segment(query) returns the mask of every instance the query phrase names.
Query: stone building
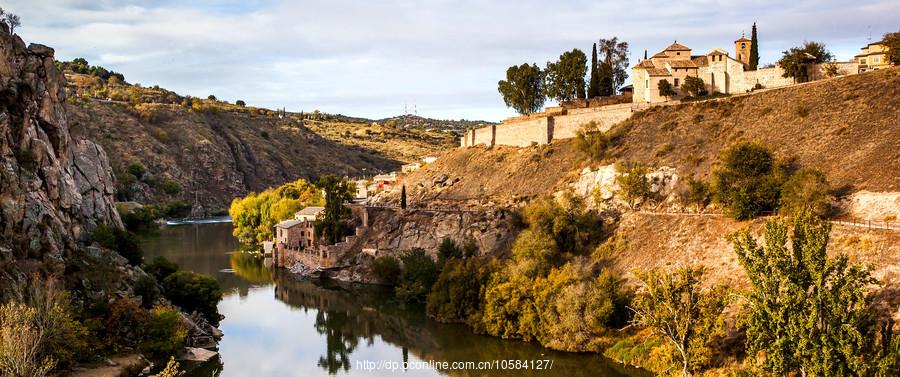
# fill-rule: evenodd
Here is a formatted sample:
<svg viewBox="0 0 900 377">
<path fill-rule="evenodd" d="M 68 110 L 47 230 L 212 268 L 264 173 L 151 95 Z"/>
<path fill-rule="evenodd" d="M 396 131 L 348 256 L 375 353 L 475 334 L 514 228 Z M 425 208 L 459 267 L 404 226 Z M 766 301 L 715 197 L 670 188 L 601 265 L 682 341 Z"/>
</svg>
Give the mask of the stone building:
<svg viewBox="0 0 900 377">
<path fill-rule="evenodd" d="M 854 59 L 858 65 L 859 73 L 867 72 L 887 68 L 892 65 L 888 54 L 889 49 L 882 41 L 870 43 L 861 49 L 861 53 L 855 56 Z"/>
<path fill-rule="evenodd" d="M 315 229 L 315 222 L 318 216 L 324 211 L 324 207 L 319 207 L 309 206 L 296 213 L 293 219 L 280 222 L 276 226 L 276 239 L 275 244 L 276 248 L 303 249 L 312 247 L 316 245 L 317 241 Z"/>
<path fill-rule="evenodd" d="M 632 101 L 636 103 L 650 103 L 667 101 L 671 99 L 659 95 L 658 85 L 660 81 L 667 80 L 676 92 L 675 98 L 683 96 L 681 87 L 687 77 L 700 77 L 710 93 L 719 92 L 728 94 L 743 93 L 752 90 L 758 84 L 767 88 L 785 86 L 793 84 L 793 79 L 782 77 L 783 71 L 780 67 L 761 68 L 756 70 L 749 70 L 750 52 L 752 41 L 743 37 L 734 41 L 735 53 L 734 58 L 725 50 L 716 48 L 702 55 L 692 55 L 692 49 L 676 41 L 657 54 L 638 63 L 632 70 L 633 87 L 634 91 Z"/>
</svg>

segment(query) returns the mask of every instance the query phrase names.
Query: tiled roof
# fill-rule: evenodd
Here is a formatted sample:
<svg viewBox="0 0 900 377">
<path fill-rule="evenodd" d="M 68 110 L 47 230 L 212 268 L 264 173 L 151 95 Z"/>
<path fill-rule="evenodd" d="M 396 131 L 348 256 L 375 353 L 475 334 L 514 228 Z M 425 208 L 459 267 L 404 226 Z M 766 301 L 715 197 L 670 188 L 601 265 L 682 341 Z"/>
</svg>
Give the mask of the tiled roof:
<svg viewBox="0 0 900 377">
<path fill-rule="evenodd" d="M 667 69 L 654 68 L 650 68 L 646 70 L 650 76 L 671 76 Z"/>
<path fill-rule="evenodd" d="M 745 37 L 743 37 L 741 38 L 734 41 L 736 42 L 751 42 L 751 40 Z"/>
<path fill-rule="evenodd" d="M 672 60 L 665 62 L 672 68 L 697 68 L 697 64 L 695 64 L 692 60 L 686 59 L 678 59 L 676 60 Z"/>
<path fill-rule="evenodd" d="M 669 56 L 663 52 L 659 52 L 652 56 L 651 58 L 668 58 Z"/>
<path fill-rule="evenodd" d="M 717 48 L 714 49 L 707 53 L 707 55 L 727 55 L 727 51 L 726 53 L 724 50 Z"/>
<path fill-rule="evenodd" d="M 664 51 L 682 51 L 691 50 L 690 48 L 675 42 L 666 48 Z"/>
<path fill-rule="evenodd" d="M 295 226 L 303 222 L 304 221 L 298 220 L 286 220 L 276 224 L 276 227 L 283 228 L 290 228 Z"/>
<path fill-rule="evenodd" d="M 324 207 L 313 206 L 309 206 L 294 214 L 297 215 L 315 215 L 323 211 L 324 211 Z"/>
<path fill-rule="evenodd" d="M 651 60 L 643 60 L 634 67 L 637 68 L 653 68 L 655 67 Z"/>
<path fill-rule="evenodd" d="M 694 56 L 690 59 L 699 67 L 703 67 L 708 66 L 708 61 L 707 56 Z"/>
</svg>

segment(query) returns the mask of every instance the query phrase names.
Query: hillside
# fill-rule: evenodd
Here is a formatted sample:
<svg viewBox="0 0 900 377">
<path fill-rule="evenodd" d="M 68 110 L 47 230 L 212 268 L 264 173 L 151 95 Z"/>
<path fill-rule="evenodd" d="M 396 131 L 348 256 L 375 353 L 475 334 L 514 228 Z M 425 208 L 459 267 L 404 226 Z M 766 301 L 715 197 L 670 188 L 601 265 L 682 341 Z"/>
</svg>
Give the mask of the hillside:
<svg viewBox="0 0 900 377">
<path fill-rule="evenodd" d="M 365 119 L 320 113 L 288 113 L 218 101 L 213 98 L 199 99 L 180 95 L 158 87 L 145 87 L 125 83 L 115 77 L 104 80 L 100 77 L 67 71 L 69 97 L 66 112 L 75 132 L 97 141 L 106 150 L 118 181 L 118 200 L 148 203 L 166 203 L 178 200 L 193 204 L 192 216 L 222 213 L 234 197 L 300 178 L 314 179 L 326 174 L 353 176 L 395 170 L 404 162 L 415 160 L 451 145 L 455 139 L 452 133 L 428 131 L 392 123 L 379 123 Z M 145 173 L 129 176 L 128 167 L 136 163 L 143 165 Z"/>
<path fill-rule="evenodd" d="M 825 172 L 832 187 L 841 193 L 863 190 L 874 191 L 900 191 L 900 129 L 897 124 L 900 114 L 900 69 L 896 68 L 767 91 L 753 95 L 728 98 L 722 100 L 652 108 L 635 114 L 619 126 L 624 134 L 611 148 L 604 162 L 592 162 L 576 148 L 573 138 L 550 144 L 521 148 L 499 146 L 492 148 L 481 146 L 455 149 L 444 154 L 434 163 L 407 177 L 406 185 L 416 196 L 429 199 L 456 200 L 500 200 L 552 193 L 575 181 L 582 169 L 617 162 L 636 162 L 654 166 L 670 166 L 681 176 L 691 175 L 706 178 L 716 165 L 720 150 L 740 140 L 760 141 L 773 149 L 778 157 L 791 160 L 794 166 L 818 168 Z M 435 187 L 433 182 L 444 175 L 459 180 L 451 186 Z"/>
</svg>

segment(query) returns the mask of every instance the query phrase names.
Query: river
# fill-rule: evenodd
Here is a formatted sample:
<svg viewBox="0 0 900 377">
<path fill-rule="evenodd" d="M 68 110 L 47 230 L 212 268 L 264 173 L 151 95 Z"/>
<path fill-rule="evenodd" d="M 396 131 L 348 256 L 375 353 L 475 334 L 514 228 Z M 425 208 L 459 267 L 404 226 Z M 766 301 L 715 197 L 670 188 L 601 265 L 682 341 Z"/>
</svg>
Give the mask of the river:
<svg viewBox="0 0 900 377">
<path fill-rule="evenodd" d="M 441 376 L 523 375 L 576 377 L 581 376 L 647 376 L 644 372 L 621 366 L 594 354 L 576 354 L 551 351 L 536 344 L 477 335 L 465 326 L 442 324 L 427 319 L 421 306 L 405 305 L 392 299 L 389 291 L 377 287 L 331 283 L 314 283 L 297 279 L 281 271 L 273 271 L 261 260 L 240 251 L 241 245 L 231 234 L 231 223 L 209 223 L 164 226 L 155 234 L 141 237 L 147 259 L 162 255 L 178 263 L 181 268 L 212 276 L 219 281 L 225 293 L 218 309 L 225 317 L 220 326 L 225 335 L 219 345 L 220 359 L 192 372 L 190 376 L 380 376 L 394 374 L 409 376 Z M 543 363 L 550 369 L 539 370 L 493 371 L 416 369 L 426 363 L 495 361 L 493 360 L 528 360 L 531 367 Z M 384 368 L 400 367 L 397 371 L 367 369 L 367 365 L 379 367 Z M 405 361 L 414 367 L 404 371 L 401 364 Z"/>
</svg>

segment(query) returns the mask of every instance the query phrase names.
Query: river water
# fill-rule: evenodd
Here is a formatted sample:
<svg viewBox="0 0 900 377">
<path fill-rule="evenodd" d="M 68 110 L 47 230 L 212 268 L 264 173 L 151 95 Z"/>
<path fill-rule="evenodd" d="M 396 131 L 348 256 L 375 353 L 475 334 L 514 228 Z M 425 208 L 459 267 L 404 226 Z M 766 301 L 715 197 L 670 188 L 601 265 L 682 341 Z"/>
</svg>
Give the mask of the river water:
<svg viewBox="0 0 900 377">
<path fill-rule="evenodd" d="M 160 254 L 178 263 L 182 268 L 216 277 L 225 293 L 218 309 L 225 317 L 220 326 L 225 335 L 219 344 L 220 359 L 193 371 L 190 376 L 383 376 L 392 375 L 415 376 L 520 376 L 647 376 L 644 372 L 620 366 L 595 354 L 576 354 L 551 351 L 532 343 L 506 340 L 473 334 L 466 326 L 441 324 L 426 318 L 422 307 L 403 304 L 392 299 L 389 291 L 377 287 L 331 283 L 315 283 L 296 279 L 288 274 L 268 268 L 264 261 L 240 252 L 241 246 L 231 234 L 231 223 L 210 223 L 163 226 L 158 233 L 142 237 L 147 260 Z M 512 371 L 442 370 L 421 367 L 431 363 L 476 362 L 508 363 L 500 360 L 527 360 L 529 367 L 543 365 L 545 369 L 521 369 Z M 403 371 L 404 360 L 411 368 Z"/>
</svg>

